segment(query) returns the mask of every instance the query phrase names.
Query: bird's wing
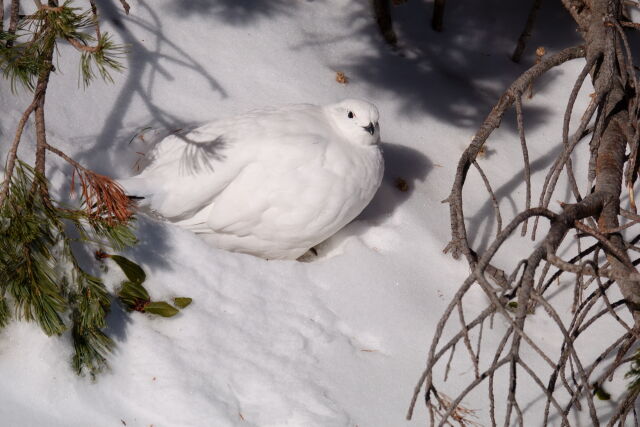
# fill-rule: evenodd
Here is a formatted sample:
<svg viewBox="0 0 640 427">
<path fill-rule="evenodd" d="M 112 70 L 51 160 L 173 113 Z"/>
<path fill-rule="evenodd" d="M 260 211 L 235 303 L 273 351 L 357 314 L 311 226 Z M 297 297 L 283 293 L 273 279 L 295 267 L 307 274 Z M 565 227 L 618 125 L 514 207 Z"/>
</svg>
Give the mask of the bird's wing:
<svg viewBox="0 0 640 427">
<path fill-rule="evenodd" d="M 158 213 L 174 221 L 186 221 L 197 224 L 211 204 L 217 201 L 221 194 L 248 194 L 248 200 L 237 201 L 233 210 L 248 217 L 255 214 L 254 209 L 260 209 L 257 201 L 265 198 L 257 195 L 262 187 L 261 178 L 273 174 L 279 175 L 293 168 L 304 167 L 309 158 L 321 156 L 329 131 L 318 108 L 311 106 L 295 106 L 289 108 L 262 110 L 227 119 L 215 121 L 184 134 L 171 135 L 159 143 L 150 154 L 152 162 L 139 176 L 121 182 L 130 195 L 145 197 L 145 201 Z M 235 183 L 240 177 L 242 184 Z M 233 190 L 227 190 L 233 183 Z"/>
<path fill-rule="evenodd" d="M 229 127 L 229 123 L 219 123 L 204 126 L 183 134 L 170 135 L 159 143 L 148 155 L 150 164 L 138 176 L 119 181 L 130 196 L 144 197 L 144 203 L 163 216 L 173 220 L 178 220 L 192 215 L 212 200 L 240 171 L 246 156 L 237 156 L 238 149 L 232 147 L 243 143 L 242 139 L 232 141 L 233 135 L 225 135 L 225 130 Z"/>
<path fill-rule="evenodd" d="M 322 166 L 322 154 L 319 149 L 315 154 L 306 153 L 304 166 L 296 167 L 286 170 L 271 169 L 267 163 L 259 162 L 250 165 L 241 172 L 218 196 L 213 207 L 198 219 L 203 220 L 205 216 L 208 228 L 219 233 L 228 233 L 240 236 L 250 234 L 265 239 L 275 238 L 283 233 L 293 230 L 303 230 L 322 215 L 322 206 L 327 200 L 323 200 L 323 195 L 332 195 L 332 188 L 339 183 L 339 177 Z M 204 227 L 203 224 L 194 223 L 194 227 Z"/>
<path fill-rule="evenodd" d="M 341 175 L 332 168 L 335 159 L 326 156 L 335 157 L 335 146 L 325 133 L 306 133 L 293 136 L 289 136 L 268 142 L 273 149 L 263 151 L 258 159 L 245 167 L 237 176 L 215 199 L 215 206 L 190 224 L 192 230 L 206 232 L 207 228 L 218 233 L 226 233 L 241 237 L 250 235 L 267 240 L 275 239 L 283 235 L 295 235 L 297 231 L 304 232 L 320 228 L 335 221 L 333 217 L 340 209 L 340 195 L 343 190 Z M 206 225 L 202 222 L 206 219 Z"/>
</svg>

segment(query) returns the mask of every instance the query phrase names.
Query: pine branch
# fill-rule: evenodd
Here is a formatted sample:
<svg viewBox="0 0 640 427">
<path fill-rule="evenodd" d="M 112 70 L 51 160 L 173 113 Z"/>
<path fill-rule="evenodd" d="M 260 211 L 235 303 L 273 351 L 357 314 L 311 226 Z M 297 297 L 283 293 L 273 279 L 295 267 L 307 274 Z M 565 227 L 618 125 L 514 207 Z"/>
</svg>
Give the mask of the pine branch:
<svg viewBox="0 0 640 427">
<path fill-rule="evenodd" d="M 80 266 L 71 248 L 72 241 L 120 250 L 137 243 L 130 224 L 134 218 L 130 201 L 120 186 L 110 178 L 87 169 L 60 150 L 48 144 L 46 131 L 45 102 L 50 76 L 55 70 L 51 61 L 60 41 L 66 41 L 80 51 L 80 72 L 85 85 L 97 75 L 111 82 L 110 70 L 120 71 L 124 68 L 119 61 L 125 49 L 114 43 L 108 34 L 101 32 L 96 1 L 90 0 L 90 10 L 82 11 L 69 0 L 60 5 L 54 0 L 44 3 L 36 0 L 37 12 L 27 16 L 19 16 L 20 0 L 12 0 L 9 31 L 0 33 L 0 71 L 11 83 L 12 90 L 16 91 L 19 84 L 33 92 L 33 99 L 20 118 L 6 161 L 5 175 L 0 190 L 0 276 L 0 328 L 7 324 L 13 311 L 18 319 L 37 322 L 47 335 L 58 335 L 70 329 L 75 351 L 72 364 L 77 373 L 94 376 L 107 366 L 107 356 L 115 343 L 103 332 L 112 299 L 101 280 L 91 275 Z M 47 151 L 54 153 L 73 166 L 71 190 L 75 192 L 77 179 L 81 209 L 60 207 L 50 197 L 46 177 Z M 27 121 L 35 115 L 36 155 L 34 168 L 18 160 L 18 151 Z M 167 310 L 177 314 L 177 309 L 164 302 L 149 302 L 149 311 L 167 315 Z M 71 229 L 80 237 L 72 239 L 68 236 Z M 129 5 L 122 0 L 127 13 Z"/>
<path fill-rule="evenodd" d="M 88 215 L 85 211 L 59 208 L 46 201 L 42 193 L 31 191 L 35 187 L 47 187 L 44 176 L 18 159 L 16 171 L 10 185 L 7 201 L 0 212 L 3 220 L 0 224 L 0 272 L 4 280 L 0 284 L 0 326 L 5 325 L 9 318 L 9 310 L 4 294 L 10 295 L 18 318 L 37 322 L 47 335 L 58 335 L 66 331 L 69 326 L 63 319 L 69 314 L 75 351 L 72 362 L 74 369 L 79 373 L 88 373 L 93 377 L 106 366 L 106 358 L 113 345 L 112 340 L 103 333 L 111 304 L 111 299 L 102 281 L 86 272 L 79 264 L 71 248 L 71 242 L 64 221 L 69 221 L 83 241 L 121 249 L 136 242 L 129 227 L 121 224 L 112 227 L 103 219 Z"/>
<path fill-rule="evenodd" d="M 72 334 L 75 352 L 72 360 L 72 364 L 78 375 L 88 371 L 93 378 L 107 366 L 107 355 L 112 349 L 115 343 L 102 331 L 106 326 L 106 317 L 110 309 L 111 301 L 104 285 L 100 280 L 79 270 L 79 277 L 77 281 L 81 289 L 71 297 L 73 307 L 72 316 L 73 325 Z"/>
<path fill-rule="evenodd" d="M 1 212 L 8 224 L 3 231 L 3 237 L 0 241 L 1 249 L 4 255 L 0 267 L 4 280 L 2 285 L 3 295 L 6 290 L 14 300 L 18 317 L 37 321 L 47 335 L 60 334 L 66 329 L 61 317 L 67 306 L 61 286 L 56 280 L 55 263 L 55 246 L 58 241 L 62 225 L 56 215 L 44 201 L 39 193 L 35 193 L 30 189 L 36 184 L 42 184 L 43 178 L 36 172 L 21 162 L 11 183 L 9 197 Z"/>
</svg>

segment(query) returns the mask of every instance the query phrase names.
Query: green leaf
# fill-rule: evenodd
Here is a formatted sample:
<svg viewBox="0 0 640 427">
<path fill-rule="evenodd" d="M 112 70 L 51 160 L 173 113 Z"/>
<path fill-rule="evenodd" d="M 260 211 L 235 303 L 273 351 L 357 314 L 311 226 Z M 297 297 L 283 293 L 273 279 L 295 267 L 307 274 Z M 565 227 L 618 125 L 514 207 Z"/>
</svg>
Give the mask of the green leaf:
<svg viewBox="0 0 640 427">
<path fill-rule="evenodd" d="M 124 281 L 117 295 L 124 305 L 130 310 L 143 311 L 146 304 L 150 302 L 150 296 L 142 284 L 129 281 Z"/>
<path fill-rule="evenodd" d="M 186 297 L 177 297 L 173 299 L 174 305 L 181 309 L 183 309 L 190 305 L 192 302 L 192 298 Z"/>
<path fill-rule="evenodd" d="M 134 283 L 139 284 L 143 283 L 146 279 L 146 275 L 143 269 L 137 264 L 122 256 L 116 255 L 112 255 L 111 259 L 118 264 L 129 280 Z"/>
<path fill-rule="evenodd" d="M 606 392 L 602 386 L 600 386 L 596 383 L 593 384 L 594 388 L 594 393 L 596 397 L 600 400 L 606 401 L 611 399 L 611 395 L 607 392 Z"/>
<path fill-rule="evenodd" d="M 151 302 L 145 306 L 144 311 L 148 313 L 155 314 L 164 317 L 171 317 L 179 313 L 179 310 L 174 307 L 163 301 L 157 302 Z"/>
</svg>

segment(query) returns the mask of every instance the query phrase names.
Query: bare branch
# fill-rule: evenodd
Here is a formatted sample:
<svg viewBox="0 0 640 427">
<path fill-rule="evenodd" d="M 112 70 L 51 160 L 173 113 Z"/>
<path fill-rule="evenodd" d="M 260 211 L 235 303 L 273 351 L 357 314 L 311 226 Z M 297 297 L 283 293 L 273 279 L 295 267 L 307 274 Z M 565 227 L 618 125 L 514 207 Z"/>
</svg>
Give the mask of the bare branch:
<svg viewBox="0 0 640 427">
<path fill-rule="evenodd" d="M 606 236 L 598 231 L 591 228 L 579 222 L 575 222 L 575 227 L 584 232 L 596 238 L 605 249 L 609 251 L 612 255 L 616 256 L 618 260 L 626 265 L 629 269 L 633 270 L 633 266 L 625 251 L 618 248 L 611 243 Z"/>
<path fill-rule="evenodd" d="M 450 205 L 452 240 L 450 245 L 453 249 L 453 255 L 457 260 L 461 253 L 465 255 L 470 264 L 474 264 L 475 260 L 470 251 L 467 239 L 466 230 L 463 217 L 461 216 L 462 206 L 462 195 L 461 190 L 466 178 L 467 172 L 473 161 L 489 136 L 499 125 L 505 112 L 513 103 L 517 94 L 521 95 L 531 81 L 550 69 L 567 61 L 584 56 L 585 52 L 584 48 L 580 46 L 566 49 L 543 60 L 540 64 L 536 64 L 524 73 L 513 83 L 487 117 L 474 137 L 472 142 L 463 154 L 458 164 L 455 181 L 451 193 L 446 200 Z"/>
<path fill-rule="evenodd" d="M 640 274 L 636 269 L 640 259 L 632 262 L 627 251 L 640 249 L 634 246 L 640 236 L 629 242 L 619 232 L 640 223 L 640 215 L 620 208 L 624 180 L 632 210 L 635 184 L 640 160 L 640 92 L 631 50 L 621 21 L 622 0 L 562 0 L 585 40 L 585 46 L 548 57 L 519 77 L 502 96 L 460 158 L 451 192 L 445 202 L 450 204 L 452 239 L 445 250 L 453 249 L 454 258 L 463 253 L 472 272 L 452 299 L 440 320 L 431 344 L 426 367 L 416 388 L 408 414 L 411 418 L 417 394 L 424 383 L 429 413 L 438 417 L 440 426 L 454 421 L 451 416 L 464 397 L 487 377 L 491 425 L 497 425 L 497 414 L 502 413 L 504 425 L 525 424 L 522 400 L 518 398 L 523 381 L 535 384 L 546 398 L 543 424 L 548 426 L 552 408 L 563 425 L 569 426 L 568 411 L 587 405 L 591 423 L 598 424 L 601 417 L 590 393 L 631 358 L 628 353 L 640 336 Z M 476 156 L 500 122 L 504 114 L 515 102 L 519 138 L 525 163 L 526 205 L 495 237 L 484 250 L 476 252 L 468 242 L 462 194 L 469 167 L 478 167 Z M 534 79 L 556 65 L 581 56 L 587 58 L 567 99 L 562 130 L 562 151 L 547 171 L 537 208 L 530 208 L 530 173 L 521 96 Z M 542 240 L 516 267 L 504 267 L 513 273 L 498 287 L 488 281 L 487 270 L 502 260 L 494 259 L 499 250 L 503 251 L 515 228 L 532 216 L 537 219 L 532 232 L 534 239 L 538 217 L 546 217 L 549 223 Z M 465 346 L 475 373 L 451 401 L 446 414 L 428 400 L 435 395 L 440 405 L 434 373 L 459 342 Z M 531 334 L 528 320 L 535 307 L 543 307 L 555 328 L 563 337 L 560 354 L 553 357 L 544 352 Z M 601 344 L 604 350 L 594 359 L 587 359 L 573 344 L 603 318 L 613 319 L 624 332 L 620 337 L 608 337 Z M 592 135 L 588 148 L 589 155 L 588 186 L 582 195 L 573 171 L 572 155 L 588 132 Z M 487 339 L 479 337 L 475 351 L 471 348 L 470 331 L 475 327 L 479 333 L 486 318 L 492 318 L 498 312 L 506 325 L 497 334 L 487 357 Z M 476 282 L 490 300 L 483 311 L 470 322 L 466 322 L 463 298 Z M 546 291 L 556 279 L 560 286 L 572 286 L 574 303 L 569 325 L 564 324 L 564 307 L 559 308 Z M 564 170 L 576 203 L 561 203 L 562 212 L 556 214 L 546 209 Z M 583 111 L 575 133 L 569 136 L 576 100 L 588 75 L 596 93 Z M 505 401 L 501 413 L 495 408 L 496 372 L 505 366 L 509 367 Z M 552 372 L 546 383 L 523 358 L 525 350 L 539 355 Z M 638 395 L 628 392 L 614 411 L 616 422 L 624 422 L 634 407 Z M 568 262 L 556 254 L 571 229 L 578 236 L 577 249 L 568 244 Z M 486 173 L 478 168 L 495 210 L 499 204 Z M 609 293 L 616 283 L 624 298 L 613 302 Z M 571 398 L 562 408 L 556 398 L 561 389 Z M 447 326 L 456 328 L 452 337 L 445 341 L 442 332 Z M 572 283 L 558 281 L 565 272 L 575 274 Z M 596 243 L 583 250 L 582 237 L 595 239 Z M 627 309 L 633 317 L 633 325 L 618 312 Z M 454 325 L 450 314 L 456 308 L 460 325 Z M 632 221 L 621 226 L 618 220 L 620 215 Z M 502 215 L 495 215 L 498 228 L 502 229 Z M 481 347 L 484 359 L 489 358 L 487 368 L 479 357 Z M 597 288 L 583 297 L 594 282 Z M 624 156 L 628 145 L 631 155 Z M 606 362 L 604 369 L 595 369 Z"/>
<path fill-rule="evenodd" d="M 524 162 L 524 172 L 526 187 L 526 192 L 525 209 L 530 209 L 531 205 L 531 178 L 530 165 L 527 146 L 526 143 L 524 127 L 524 121 L 522 107 L 522 98 L 521 94 L 517 94 L 515 102 L 516 106 L 516 113 L 518 130 Z M 523 223 L 521 235 L 525 236 L 527 232 L 527 228 L 528 220 Z"/>
<path fill-rule="evenodd" d="M 496 216 L 497 224 L 497 235 L 502 231 L 502 218 L 498 201 L 492 189 L 489 181 L 482 169 L 479 165 L 475 159 L 473 162 L 473 164 L 477 169 L 488 192 L 491 198 Z"/>
<path fill-rule="evenodd" d="M 640 23 L 639 23 L 623 21 L 619 23 L 624 27 L 626 27 L 640 30 Z"/>
</svg>

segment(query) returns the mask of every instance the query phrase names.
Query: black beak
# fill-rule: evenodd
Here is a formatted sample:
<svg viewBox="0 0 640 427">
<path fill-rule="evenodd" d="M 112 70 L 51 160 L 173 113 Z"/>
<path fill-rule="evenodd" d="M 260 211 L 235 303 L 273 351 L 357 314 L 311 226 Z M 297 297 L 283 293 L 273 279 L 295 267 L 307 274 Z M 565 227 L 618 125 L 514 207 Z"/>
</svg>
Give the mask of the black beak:
<svg viewBox="0 0 640 427">
<path fill-rule="evenodd" d="M 363 128 L 372 135 L 373 135 L 375 131 L 375 127 L 374 127 L 373 123 L 370 122 L 368 125 L 369 126 L 363 127 Z"/>
</svg>

